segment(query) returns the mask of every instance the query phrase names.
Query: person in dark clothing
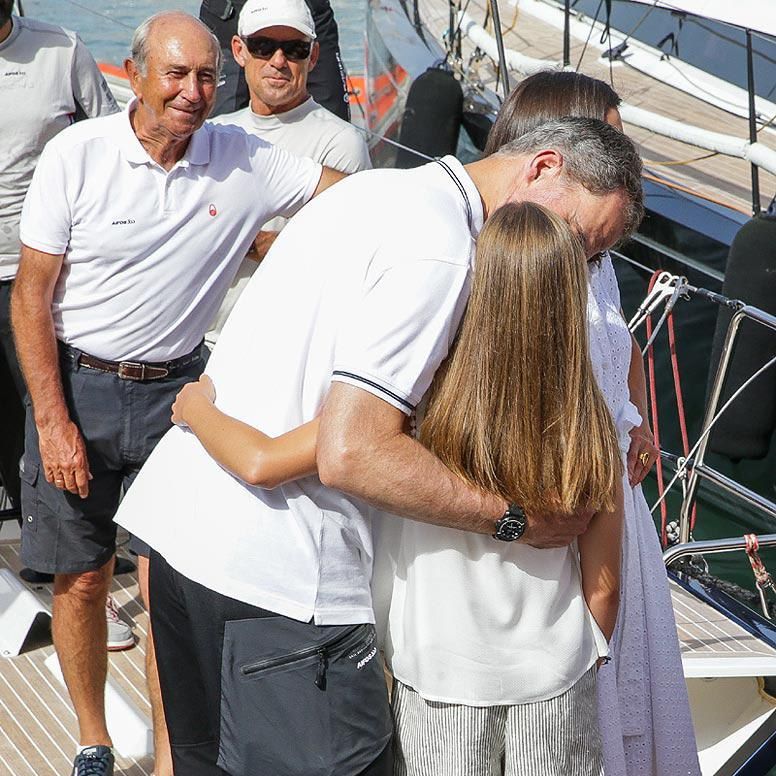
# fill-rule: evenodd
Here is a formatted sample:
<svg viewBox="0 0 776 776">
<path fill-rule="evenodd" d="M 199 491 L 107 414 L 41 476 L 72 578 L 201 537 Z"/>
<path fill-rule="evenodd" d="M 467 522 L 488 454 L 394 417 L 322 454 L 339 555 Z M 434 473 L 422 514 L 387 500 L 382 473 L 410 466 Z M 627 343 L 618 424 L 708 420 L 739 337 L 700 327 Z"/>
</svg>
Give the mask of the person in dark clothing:
<svg viewBox="0 0 776 776">
<path fill-rule="evenodd" d="M 314 100 L 344 120 L 350 121 L 350 114 L 344 68 L 341 61 L 337 24 L 329 0 L 306 0 L 315 24 L 316 39 L 320 47 L 320 55 L 316 66 L 308 78 L 308 89 Z M 237 32 L 238 17 L 247 0 L 202 0 L 200 8 L 200 18 L 214 33 L 220 42 L 223 52 L 222 82 L 218 88 L 212 116 L 228 113 L 246 107 L 249 101 L 249 93 L 242 68 L 231 57 L 231 39 Z"/>
</svg>

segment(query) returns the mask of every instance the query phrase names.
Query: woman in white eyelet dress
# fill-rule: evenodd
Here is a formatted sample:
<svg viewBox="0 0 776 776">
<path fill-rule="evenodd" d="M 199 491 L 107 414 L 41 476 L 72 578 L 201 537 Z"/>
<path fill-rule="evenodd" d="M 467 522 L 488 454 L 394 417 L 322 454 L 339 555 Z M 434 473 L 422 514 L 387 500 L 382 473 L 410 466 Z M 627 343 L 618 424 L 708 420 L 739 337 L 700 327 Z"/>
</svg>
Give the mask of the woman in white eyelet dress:
<svg viewBox="0 0 776 776">
<path fill-rule="evenodd" d="M 669 589 L 656 530 L 640 485 L 630 487 L 625 471 L 624 480 L 624 525 L 620 609 L 617 623 L 610 645 L 611 662 L 601 667 L 597 677 L 600 728 L 606 776 L 698 776 L 700 772 Z M 632 339 L 621 313 L 619 288 L 610 257 L 606 253 L 600 263 L 591 263 L 588 320 L 592 365 L 601 390 L 614 419 L 624 456 L 630 444 L 629 431 L 641 424 L 640 414 L 630 399 L 628 380 L 632 348 Z"/>
</svg>

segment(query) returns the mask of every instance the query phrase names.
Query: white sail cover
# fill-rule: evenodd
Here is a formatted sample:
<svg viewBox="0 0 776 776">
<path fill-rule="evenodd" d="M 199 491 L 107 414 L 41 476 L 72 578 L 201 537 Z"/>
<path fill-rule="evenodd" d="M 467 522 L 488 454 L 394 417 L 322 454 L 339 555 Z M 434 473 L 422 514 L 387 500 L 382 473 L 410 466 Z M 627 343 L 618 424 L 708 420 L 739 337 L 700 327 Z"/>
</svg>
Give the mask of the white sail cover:
<svg viewBox="0 0 776 776">
<path fill-rule="evenodd" d="M 712 0 L 629 0 L 640 4 L 684 12 L 774 36 L 776 36 L 776 0 Z"/>
</svg>

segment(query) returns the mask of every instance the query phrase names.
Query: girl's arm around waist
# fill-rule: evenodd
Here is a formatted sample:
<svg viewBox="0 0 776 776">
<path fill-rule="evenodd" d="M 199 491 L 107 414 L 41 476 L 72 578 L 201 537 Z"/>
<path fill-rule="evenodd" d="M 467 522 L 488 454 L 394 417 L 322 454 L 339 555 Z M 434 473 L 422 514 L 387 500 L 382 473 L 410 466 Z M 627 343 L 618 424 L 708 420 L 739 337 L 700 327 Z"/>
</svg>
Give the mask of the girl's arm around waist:
<svg viewBox="0 0 776 776">
<path fill-rule="evenodd" d="M 187 426 L 197 437 L 211 457 L 226 470 L 249 485 L 270 489 L 290 481 L 316 473 L 316 442 L 319 422 L 317 418 L 277 437 L 271 437 L 257 429 L 224 413 L 214 405 L 215 391 L 212 381 L 207 375 L 202 375 L 199 381 L 187 384 L 178 394 L 172 408 L 172 421 L 178 425 Z"/>
</svg>

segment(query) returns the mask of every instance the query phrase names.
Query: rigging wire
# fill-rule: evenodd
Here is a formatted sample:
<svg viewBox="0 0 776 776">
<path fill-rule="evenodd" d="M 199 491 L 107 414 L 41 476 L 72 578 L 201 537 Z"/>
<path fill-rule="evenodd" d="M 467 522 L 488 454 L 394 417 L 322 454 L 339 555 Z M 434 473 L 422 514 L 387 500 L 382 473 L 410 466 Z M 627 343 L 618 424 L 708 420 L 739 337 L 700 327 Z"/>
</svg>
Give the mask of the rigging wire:
<svg viewBox="0 0 776 776">
<path fill-rule="evenodd" d="M 740 106 L 735 102 L 731 100 L 727 100 L 719 96 L 712 91 L 705 88 L 692 79 L 677 66 L 670 55 L 666 55 L 664 61 L 676 70 L 679 75 L 689 84 L 703 94 L 713 98 L 718 101 L 732 108 L 739 108 Z"/>
<path fill-rule="evenodd" d="M 458 23 L 453 34 L 452 39 L 448 42 L 448 46 L 445 57 L 445 64 L 452 54 L 452 47 L 455 39 L 459 37 L 464 16 L 472 0 L 466 0 L 466 3 L 460 11 L 459 16 Z"/>
<path fill-rule="evenodd" d="M 644 21 L 649 17 L 656 8 L 656 5 L 649 6 L 637 23 L 626 33 L 624 38 L 622 42 L 623 44 L 627 42 L 639 28 Z"/>
<path fill-rule="evenodd" d="M 687 467 L 703 441 L 710 433 L 718 420 L 736 398 L 740 395 L 743 390 L 761 374 L 776 363 L 776 357 L 773 357 L 752 375 L 736 390 L 715 415 L 687 455 L 683 458 L 679 460 L 676 473 L 650 511 L 652 514 L 664 500 L 676 481 L 685 474 Z"/>
<path fill-rule="evenodd" d="M 369 136 L 375 137 L 384 142 L 415 155 L 427 161 L 433 161 L 433 158 L 417 150 L 393 140 L 369 129 L 365 126 L 360 126 L 356 124 L 351 124 L 355 129 Z M 366 113 L 359 94 L 343 62 L 342 64 L 343 72 L 345 73 L 346 81 L 349 87 L 348 94 L 354 96 L 354 100 L 365 123 L 367 119 Z"/>
<path fill-rule="evenodd" d="M 76 0 L 65 0 L 70 4 L 104 19 L 108 20 L 126 29 L 133 30 L 133 32 L 135 28 L 107 14 L 103 13 L 81 3 Z"/>
<path fill-rule="evenodd" d="M 575 68 L 575 72 L 579 72 L 580 67 L 585 53 L 590 41 L 594 27 L 598 20 L 598 16 L 602 7 L 604 0 L 599 0 L 599 3 L 592 23 L 591 23 L 587 38 L 583 46 L 578 63 Z"/>
<path fill-rule="evenodd" d="M 519 3 L 515 3 L 515 8 L 512 21 L 509 27 L 502 31 L 502 36 L 514 30 L 517 24 L 519 13 Z"/>
<path fill-rule="evenodd" d="M 703 23 L 702 17 L 688 16 L 686 21 L 699 27 L 708 33 L 742 49 L 746 49 L 746 44 L 729 35 L 724 34 Z M 755 51 L 756 55 L 771 64 L 776 64 L 776 60 L 761 51 Z M 773 40 L 764 35 L 755 31 L 750 31 L 755 35 L 772 44 Z"/>
<path fill-rule="evenodd" d="M 365 127 L 362 127 L 354 124 L 353 127 L 357 130 L 370 136 L 375 137 L 384 142 L 415 155 L 427 161 L 434 161 L 435 158 L 417 150 L 386 137 Z"/>
<path fill-rule="evenodd" d="M 650 275 L 654 273 L 654 268 L 647 266 L 628 256 L 616 250 L 609 250 L 610 254 L 620 259 L 625 261 L 644 272 Z"/>
</svg>

